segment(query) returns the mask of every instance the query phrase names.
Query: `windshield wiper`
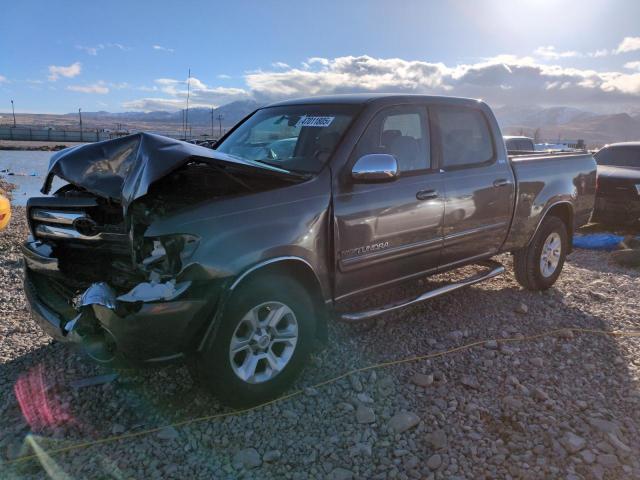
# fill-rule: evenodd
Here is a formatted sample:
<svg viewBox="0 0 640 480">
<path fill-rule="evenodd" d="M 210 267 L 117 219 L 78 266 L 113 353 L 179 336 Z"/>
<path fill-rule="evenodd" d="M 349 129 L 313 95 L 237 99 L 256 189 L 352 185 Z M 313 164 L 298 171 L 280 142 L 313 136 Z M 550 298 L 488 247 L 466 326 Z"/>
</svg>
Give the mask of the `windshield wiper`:
<svg viewBox="0 0 640 480">
<path fill-rule="evenodd" d="M 224 153 L 227 155 L 236 158 L 245 162 L 263 164 L 271 167 L 276 168 L 282 172 L 297 178 L 308 179 L 311 175 L 311 173 L 292 170 L 283 168 L 276 164 L 261 160 L 248 159 L 235 154 Z"/>
<path fill-rule="evenodd" d="M 310 174 L 312 173 L 289 169 L 288 168 L 284 168 L 278 164 L 273 163 L 263 160 L 253 160 L 256 162 L 271 166 L 287 172 L 292 175 L 297 176 L 303 178 L 307 178 L 312 175 Z"/>
</svg>

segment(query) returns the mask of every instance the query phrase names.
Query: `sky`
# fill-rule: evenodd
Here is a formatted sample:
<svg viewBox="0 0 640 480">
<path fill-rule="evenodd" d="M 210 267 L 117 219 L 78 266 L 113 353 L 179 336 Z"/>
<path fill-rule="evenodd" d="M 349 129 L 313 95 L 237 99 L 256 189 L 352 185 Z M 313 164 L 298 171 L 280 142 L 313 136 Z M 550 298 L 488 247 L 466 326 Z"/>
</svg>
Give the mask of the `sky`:
<svg viewBox="0 0 640 480">
<path fill-rule="evenodd" d="M 495 106 L 512 105 L 572 106 L 600 112 L 640 112 L 640 2 L 636 0 L 481 0 L 419 1 L 415 0 L 229 1 L 70 1 L 60 2 L 23 0 L 4 3 L 0 31 L 0 112 L 9 112 L 13 99 L 17 113 L 67 113 L 77 111 L 127 111 L 176 110 L 184 107 L 189 69 L 190 105 L 213 107 L 237 100 L 252 99 L 262 103 L 292 97 L 361 91 L 424 93 L 481 98 Z"/>
</svg>

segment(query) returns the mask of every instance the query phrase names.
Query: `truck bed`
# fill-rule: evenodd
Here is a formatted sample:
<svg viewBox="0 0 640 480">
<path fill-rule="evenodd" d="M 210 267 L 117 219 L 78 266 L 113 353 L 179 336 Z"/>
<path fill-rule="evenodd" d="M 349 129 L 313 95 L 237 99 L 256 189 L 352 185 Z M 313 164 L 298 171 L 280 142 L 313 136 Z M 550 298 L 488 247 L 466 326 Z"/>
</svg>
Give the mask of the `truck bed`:
<svg viewBox="0 0 640 480">
<path fill-rule="evenodd" d="M 596 176 L 596 163 L 591 154 L 584 152 L 569 153 L 550 153 L 509 156 L 516 180 L 517 187 L 515 213 L 511 229 L 503 250 L 510 251 L 523 247 L 528 242 L 543 216 L 550 208 L 565 204 L 574 206 L 571 220 L 574 229 L 588 222 L 595 202 Z"/>
</svg>

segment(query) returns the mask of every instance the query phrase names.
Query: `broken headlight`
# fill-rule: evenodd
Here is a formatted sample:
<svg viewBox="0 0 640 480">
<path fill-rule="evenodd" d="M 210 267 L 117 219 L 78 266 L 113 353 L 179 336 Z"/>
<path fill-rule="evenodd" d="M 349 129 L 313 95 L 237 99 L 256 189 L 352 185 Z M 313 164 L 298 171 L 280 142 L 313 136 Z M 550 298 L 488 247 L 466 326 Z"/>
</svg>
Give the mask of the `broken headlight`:
<svg viewBox="0 0 640 480">
<path fill-rule="evenodd" d="M 193 254 L 197 247 L 199 242 L 199 237 L 193 235 L 183 234 L 176 234 L 157 237 L 149 237 L 144 240 L 142 251 L 142 266 L 146 271 L 159 273 L 161 275 L 175 275 L 180 272 L 183 266 Z"/>
</svg>

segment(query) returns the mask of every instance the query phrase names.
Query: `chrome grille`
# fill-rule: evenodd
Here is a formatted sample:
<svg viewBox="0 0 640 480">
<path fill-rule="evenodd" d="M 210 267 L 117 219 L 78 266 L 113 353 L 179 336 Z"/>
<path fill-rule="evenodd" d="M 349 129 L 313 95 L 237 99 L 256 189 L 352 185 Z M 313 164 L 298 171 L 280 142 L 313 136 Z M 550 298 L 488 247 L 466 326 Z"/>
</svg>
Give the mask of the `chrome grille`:
<svg viewBox="0 0 640 480">
<path fill-rule="evenodd" d="M 127 242 L 128 238 L 123 225 L 113 224 L 99 224 L 91 215 L 100 215 L 100 207 L 93 201 L 86 201 L 78 202 L 70 201 L 67 209 L 64 200 L 53 200 L 49 198 L 43 199 L 31 198 L 28 207 L 29 222 L 35 239 L 58 241 L 75 241 L 83 243 L 117 242 Z"/>
<path fill-rule="evenodd" d="M 84 212 L 68 211 L 44 210 L 45 209 L 33 208 L 30 213 L 31 219 L 38 222 L 60 225 L 73 225 L 73 223 L 76 219 L 84 217 L 86 215 Z"/>
<path fill-rule="evenodd" d="M 36 225 L 35 236 L 39 238 L 46 238 L 62 240 L 67 239 L 87 241 L 115 241 L 126 240 L 127 236 L 124 234 L 105 232 L 97 232 L 92 235 L 87 235 L 80 232 L 73 226 L 67 227 L 60 227 L 44 224 Z"/>
</svg>

